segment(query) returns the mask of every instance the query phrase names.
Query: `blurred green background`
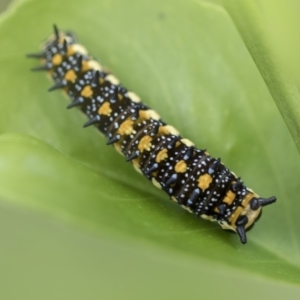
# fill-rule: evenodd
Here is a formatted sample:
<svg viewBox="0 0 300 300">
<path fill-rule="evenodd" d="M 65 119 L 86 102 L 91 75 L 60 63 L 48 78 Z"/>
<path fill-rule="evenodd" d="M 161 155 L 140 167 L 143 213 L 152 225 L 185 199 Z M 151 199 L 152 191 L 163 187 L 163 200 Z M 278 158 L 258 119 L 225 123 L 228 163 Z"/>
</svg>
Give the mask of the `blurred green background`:
<svg viewBox="0 0 300 300">
<path fill-rule="evenodd" d="M 299 155 L 299 82 L 300 75 L 299 42 L 300 4 L 295 0 L 273 2 L 269 0 L 259 2 L 245 1 L 122 0 L 52 1 L 16 1 L 2 15 L 0 23 L 0 81 L 1 99 L 0 122 L 0 255 L 0 299 L 163 299 L 200 298 L 247 299 L 281 298 L 298 299 L 300 278 L 299 195 L 300 162 Z M 73 30 L 84 45 L 119 77 L 124 85 L 135 91 L 167 121 L 176 126 L 183 135 L 196 142 L 199 147 L 208 149 L 213 156 L 219 157 L 251 187 L 264 196 L 277 195 L 278 203 L 265 209 L 261 220 L 248 235 L 248 245 L 241 245 L 236 235 L 224 233 L 216 224 L 194 218 L 169 201 L 167 197 L 134 171 L 115 151 L 106 146 L 94 128 L 80 129 L 86 118 L 76 111 L 65 111 L 67 103 L 60 93 L 47 94 L 46 90 L 51 84 L 43 74 L 33 74 L 28 71 L 38 62 L 25 59 L 25 53 L 37 51 L 39 43 L 50 33 L 54 22 L 61 28 Z M 1 2 L 2 10 L 7 5 Z"/>
<path fill-rule="evenodd" d="M 7 7 L 11 1 L 9 0 L 3 0 L 1 1 L 0 2 L 0 12 L 3 12 Z"/>
</svg>

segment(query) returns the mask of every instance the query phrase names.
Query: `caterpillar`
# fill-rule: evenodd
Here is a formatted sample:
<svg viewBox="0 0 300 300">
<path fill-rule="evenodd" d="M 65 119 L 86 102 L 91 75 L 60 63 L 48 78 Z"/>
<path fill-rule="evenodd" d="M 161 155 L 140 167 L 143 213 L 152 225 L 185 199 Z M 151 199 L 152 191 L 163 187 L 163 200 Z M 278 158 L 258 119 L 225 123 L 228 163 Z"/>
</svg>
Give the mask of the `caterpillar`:
<svg viewBox="0 0 300 300">
<path fill-rule="evenodd" d="M 141 102 L 140 97 L 123 87 L 115 76 L 101 66 L 99 62 L 92 57 L 82 45 L 78 44 L 73 34 L 61 31 L 54 24 L 54 33 L 42 44 L 42 53 L 28 53 L 28 57 L 42 60 L 42 65 L 31 69 L 35 71 L 45 71 L 51 76 L 55 83 L 48 91 L 62 90 L 68 95 L 72 102 L 66 108 L 78 107 L 90 119 L 82 126 L 87 127 L 94 124 L 107 139 L 107 145 L 113 145 L 118 152 L 125 156 L 127 162 L 131 162 L 134 168 L 150 180 L 154 185 L 167 193 L 171 199 L 188 211 L 211 221 L 217 221 L 223 229 L 236 232 L 244 245 L 247 241 L 246 230 L 250 229 L 259 218 L 262 212 L 262 207 L 275 202 L 276 197 L 262 198 L 249 188 L 218 159 L 211 157 L 207 151 L 196 148 L 192 142 L 182 137 L 174 127 L 165 123 L 156 112 Z"/>
</svg>

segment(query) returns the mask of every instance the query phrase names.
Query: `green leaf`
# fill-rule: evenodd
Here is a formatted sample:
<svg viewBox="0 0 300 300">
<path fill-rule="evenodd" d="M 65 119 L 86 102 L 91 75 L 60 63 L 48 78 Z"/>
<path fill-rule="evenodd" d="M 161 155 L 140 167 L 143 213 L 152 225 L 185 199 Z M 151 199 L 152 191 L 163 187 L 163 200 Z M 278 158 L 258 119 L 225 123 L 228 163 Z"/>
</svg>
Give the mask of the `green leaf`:
<svg viewBox="0 0 300 300">
<path fill-rule="evenodd" d="M 297 0 L 278 1 L 275 6 L 272 0 L 266 0 L 261 3 L 253 1 L 241 1 L 223 0 L 224 5 L 240 33 L 272 96 L 277 105 L 280 112 L 290 131 L 298 149 L 300 152 L 300 95 L 299 91 L 300 77 L 300 62 L 299 58 L 300 46 L 300 42 L 298 29 L 300 24 L 299 16 L 300 10 L 299 4 Z"/>
<path fill-rule="evenodd" d="M 2 71 L 0 75 L 1 104 L 0 123 L 0 194 L 2 201 L 32 208 L 75 223 L 78 227 L 89 228 L 99 235 L 108 237 L 115 242 L 131 245 L 149 254 L 153 251 L 165 262 L 169 256 L 179 255 L 183 261 L 189 261 L 204 276 L 203 264 L 211 266 L 210 272 L 217 275 L 221 270 L 230 277 L 235 273 L 245 276 L 244 286 L 258 275 L 299 285 L 300 266 L 299 237 L 300 224 L 298 220 L 300 161 L 296 147 L 280 115 L 267 86 L 230 17 L 222 6 L 202 1 L 151 1 L 129 0 L 100 1 L 86 0 L 84 4 L 72 1 L 33 1 L 22 2 L 3 17 L 0 28 L 0 60 Z M 144 102 L 158 111 L 164 120 L 178 128 L 183 136 L 193 140 L 199 148 L 207 148 L 213 157 L 221 157 L 225 164 L 242 177 L 243 181 L 263 196 L 277 195 L 278 203 L 264 209 L 263 217 L 248 235 L 248 245 L 241 245 L 238 238 L 221 230 L 216 224 L 197 219 L 167 199 L 163 192 L 157 190 L 110 147 L 105 146 L 104 140 L 94 128 L 82 129 L 86 117 L 75 110 L 65 110 L 67 103 L 61 93 L 46 93 L 51 84 L 44 75 L 28 72 L 37 62 L 25 58 L 25 53 L 37 51 L 39 43 L 50 34 L 54 21 L 60 28 L 73 30 L 90 52 L 113 71 L 123 84 L 141 96 Z M 271 76 L 279 80 L 273 68 L 267 68 Z M 179 274 L 173 273 L 169 279 L 177 278 Z M 189 296 L 197 295 L 192 289 Z M 281 88 L 281 96 L 287 91 Z M 245 21 L 248 12 L 244 9 Z"/>
</svg>

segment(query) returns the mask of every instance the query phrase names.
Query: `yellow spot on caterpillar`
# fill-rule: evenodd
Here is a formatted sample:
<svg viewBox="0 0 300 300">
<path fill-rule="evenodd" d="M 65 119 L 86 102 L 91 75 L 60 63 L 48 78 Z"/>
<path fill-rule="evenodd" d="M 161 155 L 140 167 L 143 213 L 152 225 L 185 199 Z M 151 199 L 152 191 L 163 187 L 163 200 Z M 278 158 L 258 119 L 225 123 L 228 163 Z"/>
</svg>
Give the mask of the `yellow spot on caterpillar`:
<svg viewBox="0 0 300 300">
<path fill-rule="evenodd" d="M 179 135 L 178 129 L 177 131 L 173 126 L 169 125 L 164 125 L 166 126 L 162 126 L 159 128 L 159 132 L 162 134 L 169 135 L 167 134 Z"/>
<path fill-rule="evenodd" d="M 88 85 L 84 87 L 81 92 L 81 96 L 82 96 L 87 98 L 92 96 L 93 95 L 93 91 L 90 85 Z"/>
<path fill-rule="evenodd" d="M 120 83 L 120 82 L 114 75 L 110 74 L 106 76 L 105 79 L 105 80 L 110 82 L 111 84 L 115 85 L 119 85 Z"/>
<path fill-rule="evenodd" d="M 148 117 L 147 112 L 146 110 L 140 110 L 139 113 L 139 117 L 143 119 L 147 119 L 145 120 L 149 119 L 149 115 Z"/>
<path fill-rule="evenodd" d="M 73 71 L 75 70 L 68 70 L 65 75 L 65 80 L 73 82 L 76 80 L 77 76 L 75 72 Z"/>
<path fill-rule="evenodd" d="M 85 60 L 82 60 L 82 62 L 81 71 L 85 72 L 89 70 L 90 70 L 89 62 Z"/>
<path fill-rule="evenodd" d="M 132 160 L 132 163 L 134 168 L 138 173 L 143 174 L 140 168 L 139 159 L 136 159 Z"/>
<path fill-rule="evenodd" d="M 187 165 L 184 160 L 180 160 L 175 166 L 175 168 L 174 168 L 176 173 L 182 173 L 186 172 L 187 169 Z"/>
<path fill-rule="evenodd" d="M 237 219 L 241 214 L 244 210 L 244 208 L 240 206 L 238 206 L 236 210 L 233 212 L 229 218 L 229 223 L 232 225 L 234 225 Z"/>
<path fill-rule="evenodd" d="M 224 219 L 221 224 L 220 222 L 219 225 L 220 225 L 222 229 L 227 230 L 237 231 L 236 230 L 233 226 L 232 226 L 228 224 Z"/>
<path fill-rule="evenodd" d="M 156 171 L 152 172 L 151 171 L 151 176 L 156 177 L 157 177 L 158 172 Z"/>
<path fill-rule="evenodd" d="M 160 120 L 160 116 L 153 110 L 149 109 L 150 110 L 140 110 L 139 113 L 139 117 L 143 119 L 147 120 L 151 118 L 155 120 Z"/>
<path fill-rule="evenodd" d="M 86 49 L 86 48 L 79 44 L 73 44 L 68 47 L 67 55 L 69 56 L 75 54 L 75 53 L 79 53 L 83 55 L 87 55 L 88 53 Z"/>
<path fill-rule="evenodd" d="M 181 142 L 187 146 L 189 147 L 194 146 L 196 145 L 191 141 L 187 139 L 181 139 Z"/>
<path fill-rule="evenodd" d="M 70 56 L 74 54 L 75 52 L 75 50 L 71 47 L 73 46 L 69 46 L 67 50 L 67 55 Z"/>
<path fill-rule="evenodd" d="M 160 183 L 154 178 L 152 178 L 152 182 L 155 187 L 159 189 L 163 188 L 162 187 Z"/>
<path fill-rule="evenodd" d="M 184 205 L 181 205 L 181 207 L 191 213 L 193 213 L 193 211 L 188 207 Z"/>
<path fill-rule="evenodd" d="M 150 151 L 152 138 L 148 135 L 147 135 L 143 137 L 140 141 L 138 145 L 138 148 L 140 152 L 143 152 L 145 150 Z"/>
<path fill-rule="evenodd" d="M 94 60 L 89 60 L 88 62 L 87 60 L 88 67 L 89 65 L 89 69 L 97 70 L 102 71 L 103 69 L 103 68 L 99 63 L 98 61 Z"/>
<path fill-rule="evenodd" d="M 155 120 L 159 120 L 161 119 L 160 116 L 156 111 L 149 109 L 148 111 L 147 109 L 147 113 L 149 117 L 150 118 L 151 118 Z"/>
<path fill-rule="evenodd" d="M 173 196 L 171 196 L 171 200 L 177 203 L 179 201 Z"/>
<path fill-rule="evenodd" d="M 134 131 L 133 127 L 133 123 L 135 123 L 130 119 L 128 119 L 124 121 L 120 126 L 118 130 L 118 132 L 122 135 L 129 135 Z"/>
<path fill-rule="evenodd" d="M 201 175 L 198 180 L 198 187 L 202 189 L 202 190 L 206 190 L 209 186 L 213 179 L 212 179 L 211 175 L 207 174 L 203 174 L 205 175 Z"/>
<path fill-rule="evenodd" d="M 111 114 L 112 110 L 110 107 L 110 103 L 108 102 L 104 102 L 99 109 L 98 112 L 100 115 L 104 115 L 109 116 Z"/>
<path fill-rule="evenodd" d="M 133 92 L 129 91 L 127 93 L 127 97 L 133 102 L 137 103 L 141 102 L 141 101 L 140 97 Z"/>
<path fill-rule="evenodd" d="M 215 218 L 214 220 L 212 216 L 210 216 L 203 214 L 199 215 L 201 216 L 201 218 L 211 221 L 215 221 Z"/>
<path fill-rule="evenodd" d="M 55 54 L 52 58 L 52 64 L 55 65 L 60 65 L 62 61 L 62 57 L 61 54 Z"/>
<path fill-rule="evenodd" d="M 168 150 L 166 148 L 162 149 L 157 155 L 156 158 L 156 162 L 158 163 L 164 160 L 168 157 L 168 153 L 167 155 Z"/>
<path fill-rule="evenodd" d="M 181 145 L 181 143 L 182 142 L 178 141 L 175 143 L 175 147 L 177 147 Z"/>
<path fill-rule="evenodd" d="M 121 100 L 123 99 L 123 95 L 119 93 L 118 94 L 118 99 Z"/>
<path fill-rule="evenodd" d="M 223 200 L 223 202 L 224 202 L 230 205 L 232 204 L 236 196 L 235 192 L 234 194 L 230 189 L 226 194 L 226 195 Z"/>
<path fill-rule="evenodd" d="M 214 212 L 219 213 L 221 212 L 219 210 L 218 207 L 215 207 L 214 210 Z"/>
</svg>

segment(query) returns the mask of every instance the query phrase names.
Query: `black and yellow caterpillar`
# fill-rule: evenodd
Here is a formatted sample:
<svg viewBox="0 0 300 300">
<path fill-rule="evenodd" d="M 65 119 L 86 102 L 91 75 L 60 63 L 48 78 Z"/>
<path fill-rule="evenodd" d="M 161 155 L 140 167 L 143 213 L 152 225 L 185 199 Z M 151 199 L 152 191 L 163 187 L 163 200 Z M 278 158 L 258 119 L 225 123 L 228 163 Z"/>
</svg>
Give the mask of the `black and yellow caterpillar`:
<svg viewBox="0 0 300 300">
<path fill-rule="evenodd" d="M 218 222 L 222 228 L 234 231 L 238 234 L 242 243 L 246 243 L 246 232 L 258 219 L 262 211 L 262 206 L 276 202 L 276 197 L 262 198 L 245 186 L 238 177 L 221 163 L 220 159 L 212 158 L 205 150 L 197 149 L 192 142 L 187 139 L 182 138 L 177 130 L 164 122 L 156 112 L 145 105 L 136 94 L 124 88 L 116 77 L 106 70 L 94 59 L 89 55 L 84 47 L 77 43 L 72 33 L 60 32 L 54 25 L 54 32 L 43 45 L 41 53 L 28 54 L 28 57 L 39 58 L 44 64 L 31 70 L 37 71 L 43 70 L 48 72 L 56 83 L 49 90 L 63 89 L 72 101 L 67 108 L 78 106 L 89 118 L 84 127 L 94 125 L 108 138 L 107 145 L 113 144 L 117 151 L 126 157 L 126 161 L 131 161 L 135 169 L 149 179 L 157 187 L 163 190 L 176 202 L 190 212 L 209 220 Z"/>
</svg>

